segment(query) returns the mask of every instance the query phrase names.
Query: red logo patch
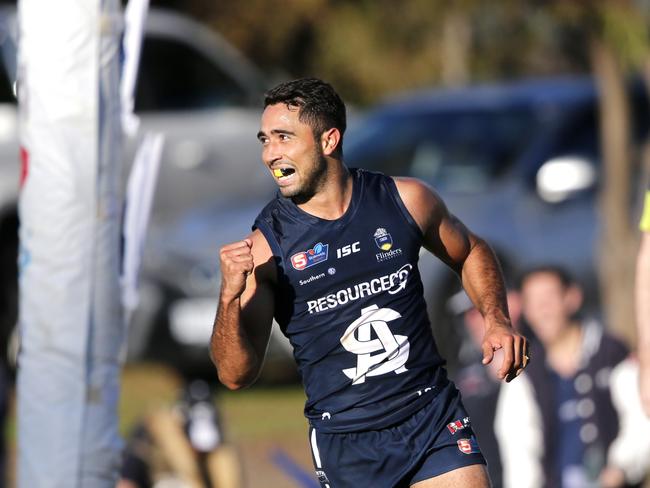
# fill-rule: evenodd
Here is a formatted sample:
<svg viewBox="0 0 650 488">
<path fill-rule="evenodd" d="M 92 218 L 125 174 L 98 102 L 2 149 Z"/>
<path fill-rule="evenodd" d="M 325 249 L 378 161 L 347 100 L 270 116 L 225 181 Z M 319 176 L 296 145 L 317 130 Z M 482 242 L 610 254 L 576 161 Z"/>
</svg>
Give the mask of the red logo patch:
<svg viewBox="0 0 650 488">
<path fill-rule="evenodd" d="M 291 262 L 293 267 L 298 270 L 301 270 L 307 267 L 308 260 L 305 252 L 301 252 L 294 254 L 291 258 Z"/>
<path fill-rule="evenodd" d="M 473 450 L 472 447 L 471 443 L 469 439 L 458 439 L 457 443 L 459 450 L 465 454 L 471 454 Z"/>
<path fill-rule="evenodd" d="M 452 435 L 456 433 L 458 431 L 464 429 L 465 426 L 462 421 L 458 420 L 457 420 L 447 424 L 447 427 L 449 431 Z"/>
</svg>

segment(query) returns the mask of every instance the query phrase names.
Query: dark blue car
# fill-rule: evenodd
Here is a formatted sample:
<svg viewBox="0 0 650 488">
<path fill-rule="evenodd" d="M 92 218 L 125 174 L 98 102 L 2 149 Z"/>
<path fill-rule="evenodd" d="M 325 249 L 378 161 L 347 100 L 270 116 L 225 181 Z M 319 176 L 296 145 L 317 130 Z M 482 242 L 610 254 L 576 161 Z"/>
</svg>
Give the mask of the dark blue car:
<svg viewBox="0 0 650 488">
<path fill-rule="evenodd" d="M 555 263 L 568 267 L 584 285 L 591 305 L 597 302 L 596 259 L 599 220 L 596 200 L 601 164 L 597 90 L 592 80 L 584 78 L 555 78 L 495 85 L 411 93 L 386 103 L 370 113 L 347 134 L 344 148 L 346 164 L 380 171 L 397 176 L 415 176 L 431 184 L 441 195 L 450 209 L 473 231 L 488 241 L 498 254 L 510 280 L 522 269 L 536 264 Z M 453 313 L 450 299 L 461 289 L 457 278 L 429 253 L 423 252 L 420 264 L 434 329 L 443 348 L 457 348 L 456 328 L 447 326 Z M 639 145 L 646 139 L 648 124 L 648 104 L 640 85 L 631 84 L 630 97 L 633 115 L 634 141 Z M 456 354 L 446 354 L 451 360 Z"/>
</svg>

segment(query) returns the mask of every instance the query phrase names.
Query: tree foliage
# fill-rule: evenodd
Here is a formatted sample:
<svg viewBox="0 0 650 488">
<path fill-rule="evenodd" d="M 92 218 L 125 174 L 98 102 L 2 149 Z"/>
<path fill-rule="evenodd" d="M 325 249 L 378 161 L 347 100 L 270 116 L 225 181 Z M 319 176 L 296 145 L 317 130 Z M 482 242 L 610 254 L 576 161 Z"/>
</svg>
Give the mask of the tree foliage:
<svg viewBox="0 0 650 488">
<path fill-rule="evenodd" d="M 538 2 L 510 0 L 495 2 L 484 0 L 463 0 L 456 2 L 437 0 L 406 0 L 400 3 L 389 0 L 249 0 L 245 2 L 188 0 L 183 3 L 184 9 L 218 30 L 268 73 L 288 77 L 315 75 L 333 82 L 348 101 L 359 104 L 371 104 L 391 92 L 427 86 L 561 73 L 583 73 L 589 70 L 588 57 L 584 51 L 575 49 L 571 31 L 556 24 L 552 11 Z"/>
</svg>

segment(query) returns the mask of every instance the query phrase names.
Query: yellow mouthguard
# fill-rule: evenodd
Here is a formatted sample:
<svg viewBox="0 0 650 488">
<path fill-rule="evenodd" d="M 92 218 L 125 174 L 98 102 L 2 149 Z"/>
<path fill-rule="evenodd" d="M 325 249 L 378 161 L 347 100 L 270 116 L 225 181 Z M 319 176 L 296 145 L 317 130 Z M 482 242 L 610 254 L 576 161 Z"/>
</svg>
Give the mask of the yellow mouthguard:
<svg viewBox="0 0 650 488">
<path fill-rule="evenodd" d="M 283 175 L 283 173 L 281 169 L 274 169 L 273 172 L 274 176 L 278 177 L 282 177 Z"/>
</svg>

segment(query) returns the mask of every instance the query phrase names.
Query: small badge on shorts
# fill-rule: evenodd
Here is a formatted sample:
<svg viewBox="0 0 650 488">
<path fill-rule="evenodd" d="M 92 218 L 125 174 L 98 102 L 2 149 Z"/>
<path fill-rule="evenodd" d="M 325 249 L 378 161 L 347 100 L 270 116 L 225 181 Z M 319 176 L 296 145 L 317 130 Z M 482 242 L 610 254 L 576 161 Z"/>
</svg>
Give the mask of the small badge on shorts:
<svg viewBox="0 0 650 488">
<path fill-rule="evenodd" d="M 470 421 L 469 417 L 466 417 L 461 420 L 456 420 L 447 424 L 447 427 L 449 431 L 452 435 L 456 433 L 456 432 L 464 429 L 470 425 Z"/>
<path fill-rule="evenodd" d="M 330 482 L 325 473 L 323 470 L 316 470 L 316 474 L 318 481 L 322 484 L 328 483 L 329 484 Z"/>
<path fill-rule="evenodd" d="M 478 453 L 479 451 L 478 446 L 476 442 L 473 438 L 467 439 L 468 438 L 458 439 L 457 444 L 459 449 L 462 453 L 467 454 Z"/>
</svg>

